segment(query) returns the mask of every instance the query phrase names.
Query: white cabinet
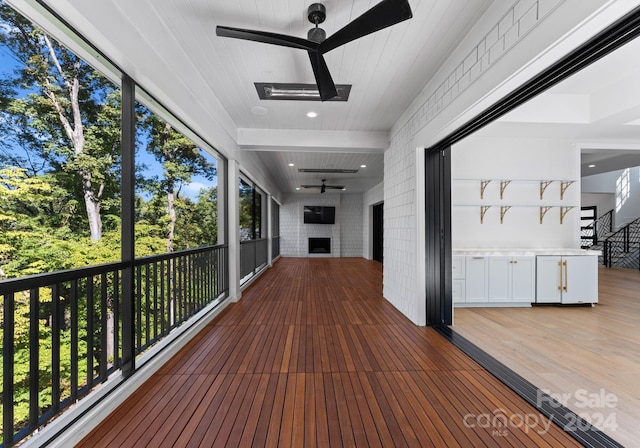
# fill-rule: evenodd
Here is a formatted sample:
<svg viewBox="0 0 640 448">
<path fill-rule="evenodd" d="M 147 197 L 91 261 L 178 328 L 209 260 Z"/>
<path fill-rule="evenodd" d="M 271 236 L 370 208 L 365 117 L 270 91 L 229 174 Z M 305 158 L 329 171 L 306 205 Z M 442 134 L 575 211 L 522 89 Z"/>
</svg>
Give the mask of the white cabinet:
<svg viewBox="0 0 640 448">
<path fill-rule="evenodd" d="M 502 303 L 515 302 L 530 303 L 535 302 L 535 257 L 531 256 L 510 257 L 504 256 L 493 256 L 488 258 L 489 262 L 488 275 L 488 298 L 489 302 L 497 302 Z"/>
<path fill-rule="evenodd" d="M 477 303 L 488 302 L 488 257 L 466 256 L 465 271 L 465 281 L 466 303 Z"/>
<path fill-rule="evenodd" d="M 536 303 L 560 303 L 564 304 L 597 303 L 598 299 L 597 266 L 597 255 L 579 255 L 575 256 L 537 256 Z"/>
<path fill-rule="evenodd" d="M 453 256 L 452 263 L 452 298 L 454 303 L 460 303 L 466 301 L 465 282 L 465 256 Z"/>
</svg>

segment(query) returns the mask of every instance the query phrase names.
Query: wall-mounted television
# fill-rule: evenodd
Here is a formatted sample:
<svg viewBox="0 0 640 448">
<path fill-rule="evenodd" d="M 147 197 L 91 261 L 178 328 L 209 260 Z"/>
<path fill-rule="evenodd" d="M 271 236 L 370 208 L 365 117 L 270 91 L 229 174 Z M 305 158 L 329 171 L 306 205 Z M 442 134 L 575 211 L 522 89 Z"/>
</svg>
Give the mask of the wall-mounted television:
<svg viewBox="0 0 640 448">
<path fill-rule="evenodd" d="M 335 207 L 331 206 L 308 206 L 304 205 L 304 224 L 335 224 Z"/>
</svg>

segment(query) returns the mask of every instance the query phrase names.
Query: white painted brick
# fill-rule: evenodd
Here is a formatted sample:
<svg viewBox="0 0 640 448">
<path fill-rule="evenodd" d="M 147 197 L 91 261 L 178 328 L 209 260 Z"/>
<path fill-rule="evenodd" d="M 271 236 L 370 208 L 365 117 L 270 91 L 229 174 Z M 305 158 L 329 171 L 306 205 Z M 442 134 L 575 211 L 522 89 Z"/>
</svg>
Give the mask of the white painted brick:
<svg viewBox="0 0 640 448">
<path fill-rule="evenodd" d="M 508 29 L 504 36 L 505 47 L 506 49 L 510 48 L 515 45 L 519 37 L 518 26 L 518 24 L 513 25 L 509 30 Z"/>
<path fill-rule="evenodd" d="M 489 32 L 485 38 L 486 48 L 489 49 L 498 41 L 500 36 L 498 31 L 498 27 L 496 26 Z"/>
<path fill-rule="evenodd" d="M 519 0 L 514 6 L 514 20 L 517 21 L 521 20 L 523 16 L 527 15 L 532 9 L 537 10 L 537 0 Z"/>
<path fill-rule="evenodd" d="M 514 25 L 514 17 L 513 10 L 510 10 L 500 22 L 498 26 L 498 33 L 499 37 L 500 37 L 504 36 L 509 29 Z"/>
<path fill-rule="evenodd" d="M 538 0 L 538 16 L 539 18 L 543 18 L 544 16 L 550 12 L 564 0 Z"/>
<path fill-rule="evenodd" d="M 523 36 L 525 34 L 536 25 L 537 21 L 537 9 L 536 5 L 534 5 L 520 17 L 519 22 L 519 36 Z"/>
<path fill-rule="evenodd" d="M 482 69 L 481 62 L 477 62 L 470 70 L 470 82 L 474 82 L 482 73 Z"/>
<path fill-rule="evenodd" d="M 463 69 L 465 73 L 469 71 L 473 65 L 475 65 L 478 59 L 478 53 L 477 46 L 465 59 L 463 62 Z"/>
<path fill-rule="evenodd" d="M 489 63 L 492 64 L 505 52 L 504 42 L 500 39 L 489 51 Z"/>
</svg>

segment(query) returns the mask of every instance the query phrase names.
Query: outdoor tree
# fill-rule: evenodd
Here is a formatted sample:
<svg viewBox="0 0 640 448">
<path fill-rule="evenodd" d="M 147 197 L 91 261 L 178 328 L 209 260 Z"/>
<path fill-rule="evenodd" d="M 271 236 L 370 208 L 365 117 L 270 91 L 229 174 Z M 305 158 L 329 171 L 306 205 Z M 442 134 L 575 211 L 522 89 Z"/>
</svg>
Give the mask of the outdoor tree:
<svg viewBox="0 0 640 448">
<path fill-rule="evenodd" d="M 154 114 L 148 114 L 145 123 L 149 133 L 148 150 L 162 166 L 163 170 L 162 177 L 156 179 L 151 188 L 157 193 L 162 192 L 166 198 L 167 225 L 166 230 L 166 246 L 167 252 L 174 252 L 175 233 L 177 218 L 177 210 L 176 203 L 181 187 L 191 182 L 193 175 L 200 175 L 211 180 L 216 176 L 216 170 L 215 165 L 207 160 L 193 142 L 188 138 L 174 129 L 167 123 Z"/>
<path fill-rule="evenodd" d="M 11 86 L 15 96 L 9 99 L 4 98 L 3 117 L 12 127 L 13 165 L 29 167 L 33 172 L 46 168 L 66 176 L 70 188 L 78 192 L 84 207 L 92 240 L 99 240 L 102 235 L 101 208 L 107 192 L 116 192 L 118 173 L 116 168 L 120 153 L 119 122 L 119 95 L 116 87 L 73 53 L 67 50 L 0 0 L 0 44 L 10 51 L 15 60 L 15 73 L 12 79 L 3 81 L 5 93 Z M 10 153 L 5 149 L 3 153 L 5 161 Z"/>
</svg>

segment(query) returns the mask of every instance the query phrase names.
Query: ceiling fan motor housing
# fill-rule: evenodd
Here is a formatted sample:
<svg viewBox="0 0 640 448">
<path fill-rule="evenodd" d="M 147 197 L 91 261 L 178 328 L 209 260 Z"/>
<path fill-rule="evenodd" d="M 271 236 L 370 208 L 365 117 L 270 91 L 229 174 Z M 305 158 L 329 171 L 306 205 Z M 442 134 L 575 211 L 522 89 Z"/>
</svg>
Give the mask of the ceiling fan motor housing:
<svg viewBox="0 0 640 448">
<path fill-rule="evenodd" d="M 312 23 L 316 25 L 324 22 L 326 17 L 326 9 L 324 5 L 320 3 L 313 3 L 308 8 L 308 20 Z"/>
</svg>

